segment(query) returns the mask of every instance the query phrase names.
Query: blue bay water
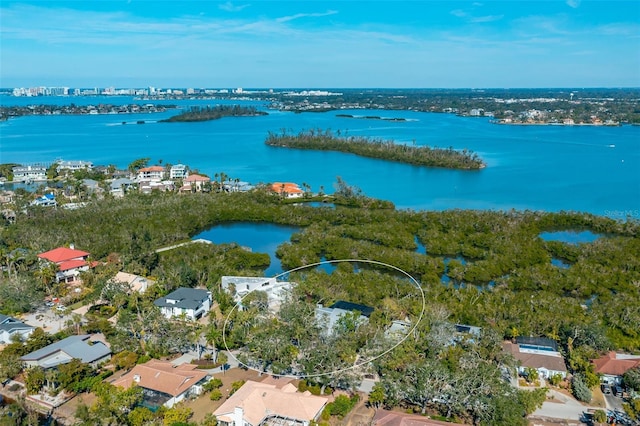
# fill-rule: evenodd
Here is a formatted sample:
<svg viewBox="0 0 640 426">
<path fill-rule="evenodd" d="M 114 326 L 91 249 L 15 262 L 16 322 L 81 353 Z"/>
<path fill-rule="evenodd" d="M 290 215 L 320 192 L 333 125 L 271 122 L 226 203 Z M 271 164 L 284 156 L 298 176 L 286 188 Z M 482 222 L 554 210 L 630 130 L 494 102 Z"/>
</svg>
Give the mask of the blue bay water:
<svg viewBox="0 0 640 426">
<path fill-rule="evenodd" d="M 97 164 L 113 164 L 124 169 L 135 158 L 150 157 L 154 163 L 161 159 L 165 163 L 183 163 L 211 176 L 220 172 L 250 183 L 285 181 L 309 184 L 314 191 L 332 192 L 337 175 L 349 184 L 360 188 L 369 196 L 392 201 L 400 209 L 429 210 L 460 209 L 583 211 L 624 219 L 627 215 L 640 220 L 640 127 L 544 126 L 514 126 L 493 124 L 483 118 L 466 118 L 443 114 L 408 111 L 353 110 L 298 114 L 268 110 L 269 116 L 224 119 L 197 123 L 156 123 L 160 119 L 175 115 L 176 111 L 154 114 L 62 116 L 39 116 L 23 117 L 0 123 L 0 163 L 23 163 L 50 162 L 57 158 L 68 160 L 89 160 Z M 340 153 L 306 151 L 267 147 L 264 142 L 268 132 L 297 131 L 310 128 L 338 130 L 344 135 L 363 136 L 394 140 L 400 143 L 467 149 L 477 152 L 488 164 L 486 169 L 478 171 L 461 171 L 411 166 Z M 135 102 L 129 97 L 107 98 L 44 98 L 32 99 L 3 97 L 0 102 L 5 105 L 43 103 L 86 104 Z M 403 122 L 340 118 L 337 113 L 408 118 Z M 211 100 L 161 102 L 186 106 L 224 103 Z M 244 101 L 262 108 L 263 102 Z M 134 122 L 145 119 L 146 124 L 121 124 Z"/>
</svg>

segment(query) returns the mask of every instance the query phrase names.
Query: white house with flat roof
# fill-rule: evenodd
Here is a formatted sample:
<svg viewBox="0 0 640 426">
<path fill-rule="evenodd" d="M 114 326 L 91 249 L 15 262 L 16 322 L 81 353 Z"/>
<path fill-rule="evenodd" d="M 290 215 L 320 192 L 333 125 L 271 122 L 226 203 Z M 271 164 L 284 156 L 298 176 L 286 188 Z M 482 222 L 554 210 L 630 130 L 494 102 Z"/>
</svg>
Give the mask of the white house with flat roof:
<svg viewBox="0 0 640 426">
<path fill-rule="evenodd" d="M 16 182 L 41 181 L 46 181 L 47 179 L 46 173 L 47 169 L 45 166 L 39 165 L 30 165 L 28 166 L 17 166 L 12 168 L 13 176 L 13 181 Z"/>
<path fill-rule="evenodd" d="M 277 310 L 281 304 L 286 298 L 292 287 L 292 283 L 289 282 L 279 281 L 275 278 L 259 277 L 223 276 L 221 282 L 223 290 L 233 295 L 236 303 L 241 301 L 246 295 L 254 291 L 262 291 L 267 294 L 269 307 L 271 309 Z"/>
<path fill-rule="evenodd" d="M 178 165 L 173 165 L 170 169 L 169 178 L 172 179 L 184 179 L 188 177 L 188 169 L 186 165 L 182 164 L 176 164 Z"/>
</svg>

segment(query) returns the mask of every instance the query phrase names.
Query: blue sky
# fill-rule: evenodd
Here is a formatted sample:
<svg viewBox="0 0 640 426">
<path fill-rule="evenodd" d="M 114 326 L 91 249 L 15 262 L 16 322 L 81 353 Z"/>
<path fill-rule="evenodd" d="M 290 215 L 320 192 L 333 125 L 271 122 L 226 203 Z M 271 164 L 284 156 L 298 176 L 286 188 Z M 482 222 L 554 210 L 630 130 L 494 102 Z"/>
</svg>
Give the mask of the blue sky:
<svg viewBox="0 0 640 426">
<path fill-rule="evenodd" d="M 106 1 L 20 1 L 0 1 L 0 87 L 55 86 L 84 87 L 203 87 L 288 88 L 409 87 L 413 88 L 562 87 L 640 87 L 640 1 L 541 0 L 537 1 L 354 1 L 160 1 L 154 0 Z"/>
</svg>

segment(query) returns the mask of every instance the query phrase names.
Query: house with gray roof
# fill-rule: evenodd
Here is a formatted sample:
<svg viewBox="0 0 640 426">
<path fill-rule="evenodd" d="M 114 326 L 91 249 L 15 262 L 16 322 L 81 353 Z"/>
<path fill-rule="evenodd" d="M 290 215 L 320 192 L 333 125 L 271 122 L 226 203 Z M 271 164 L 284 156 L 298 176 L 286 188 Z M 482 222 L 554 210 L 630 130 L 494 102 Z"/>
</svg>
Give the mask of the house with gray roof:
<svg viewBox="0 0 640 426">
<path fill-rule="evenodd" d="M 107 343 L 97 335 L 90 335 L 87 334 L 71 336 L 21 357 L 26 367 L 33 367 L 38 366 L 46 369 L 56 367 L 59 365 L 68 363 L 74 359 L 78 359 L 82 362 L 95 367 L 102 362 L 109 360 L 111 357 L 111 350 Z"/>
<path fill-rule="evenodd" d="M 331 336 L 335 332 L 336 328 L 341 326 L 341 320 L 347 316 L 347 314 L 352 314 L 355 322 L 355 326 L 357 327 L 368 322 L 368 319 L 374 309 L 368 306 L 345 301 L 337 301 L 329 307 L 325 307 L 321 304 L 317 304 L 315 315 L 317 324 L 323 331 L 326 335 Z"/>
<path fill-rule="evenodd" d="M 31 334 L 35 328 L 35 327 L 26 324 L 19 320 L 12 317 L 0 314 L 0 344 L 12 343 L 12 336 L 17 336 L 22 341 L 26 340 Z"/>
<path fill-rule="evenodd" d="M 173 292 L 154 301 L 154 304 L 159 307 L 163 315 L 167 318 L 171 318 L 184 316 L 184 317 L 192 320 L 196 320 L 200 318 L 210 310 L 212 302 L 212 293 L 206 290 L 180 287 Z"/>
</svg>

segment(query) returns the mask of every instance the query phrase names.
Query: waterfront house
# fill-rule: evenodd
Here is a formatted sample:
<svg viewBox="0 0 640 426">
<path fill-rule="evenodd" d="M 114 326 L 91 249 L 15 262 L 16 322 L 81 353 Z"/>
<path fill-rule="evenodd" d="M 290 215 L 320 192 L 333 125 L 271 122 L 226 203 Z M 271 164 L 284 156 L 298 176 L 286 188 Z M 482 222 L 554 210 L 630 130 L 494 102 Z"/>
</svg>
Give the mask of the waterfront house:
<svg viewBox="0 0 640 426">
<path fill-rule="evenodd" d="M 322 328 L 327 335 L 332 335 L 336 327 L 340 325 L 340 320 L 344 318 L 347 314 L 354 313 L 359 315 L 353 319 L 355 319 L 355 325 L 358 326 L 367 323 L 370 316 L 374 309 L 368 306 L 345 301 L 337 301 L 329 307 L 325 307 L 321 304 L 317 304 L 315 315 L 317 324 Z"/>
<path fill-rule="evenodd" d="M 35 328 L 35 327 L 26 324 L 19 320 L 12 317 L 0 314 L 0 344 L 6 344 L 10 343 L 17 338 L 21 341 L 26 340 L 31 334 Z"/>
<path fill-rule="evenodd" d="M 278 194 L 284 198 L 300 198 L 305 194 L 296 183 L 283 182 L 275 182 L 270 185 L 271 192 Z"/>
<path fill-rule="evenodd" d="M 640 368 L 640 355 L 632 355 L 610 351 L 605 355 L 592 361 L 595 367 L 595 372 L 601 376 L 601 382 L 618 385 L 622 384 L 622 376 L 629 370 L 633 368 Z"/>
<path fill-rule="evenodd" d="M 57 172 L 60 173 L 64 171 L 68 171 L 73 172 L 79 170 L 93 170 L 93 163 L 89 161 L 64 161 L 60 160 L 62 161 L 57 162 Z"/>
<path fill-rule="evenodd" d="M 33 367 L 38 366 L 45 369 L 55 367 L 69 362 L 74 359 L 78 359 L 83 363 L 96 367 L 101 363 L 107 361 L 111 358 L 111 350 L 108 344 L 102 335 L 97 334 L 93 335 L 86 334 L 84 335 L 73 335 L 35 351 L 21 357 L 26 367 Z"/>
<path fill-rule="evenodd" d="M 229 293 L 233 296 L 236 303 L 241 301 L 246 295 L 254 291 L 261 291 L 267 294 L 269 309 L 277 310 L 291 289 L 292 283 L 283 281 L 279 281 L 275 278 L 257 277 L 223 276 L 221 279 L 221 285 L 223 290 Z"/>
<path fill-rule="evenodd" d="M 187 178 L 189 174 L 187 166 L 183 164 L 179 164 L 171 166 L 169 174 L 169 178 L 173 180 L 174 179 L 183 179 Z"/>
<path fill-rule="evenodd" d="M 312 395 L 308 390 L 301 394 L 292 383 L 287 383 L 280 387 L 274 384 L 257 382 L 249 380 L 220 406 L 214 413 L 221 426 L 241 426 L 274 425 L 278 424 L 300 426 L 307 426 L 313 421 L 317 421 L 329 400 L 327 397 Z"/>
<path fill-rule="evenodd" d="M 137 177 L 138 181 L 163 181 L 165 173 L 165 169 L 161 166 L 152 166 L 148 167 L 142 168 L 138 170 Z"/>
<path fill-rule="evenodd" d="M 88 270 L 91 265 L 86 261 L 90 253 L 76 249 L 72 244 L 70 247 L 61 247 L 39 254 L 38 257 L 45 261 L 51 262 L 57 265 L 56 282 L 63 281 L 70 284 L 80 283 L 79 276 L 81 272 Z"/>
<path fill-rule="evenodd" d="M 202 394 L 203 386 L 209 378 L 207 372 L 196 369 L 198 365 L 185 363 L 176 366 L 169 362 L 152 359 L 145 363 L 137 365 L 126 374 L 111 382 L 115 386 L 127 389 L 135 384 L 143 389 L 143 404 L 153 409 L 163 406 L 170 408 L 177 403 L 192 395 Z"/>
<path fill-rule="evenodd" d="M 28 166 L 17 166 L 12 168 L 13 174 L 13 181 L 16 182 L 44 181 L 48 180 L 46 174 L 47 168 L 42 165 L 30 165 Z"/>
<path fill-rule="evenodd" d="M 154 304 L 159 307 L 163 315 L 167 318 L 183 317 L 193 320 L 197 320 L 207 313 L 211 309 L 212 299 L 212 295 L 210 291 L 199 289 L 181 287 L 171 293 L 154 301 Z"/>
<path fill-rule="evenodd" d="M 507 341 L 503 342 L 503 350 L 513 356 L 518 363 L 518 374 L 525 374 L 525 368 L 534 368 L 538 371 L 539 377 L 546 379 L 557 374 L 563 378 L 567 376 L 567 371 L 564 358 L 557 350 L 557 346 L 554 346 L 556 342 L 549 343 L 534 341 L 527 343 L 529 341 L 525 339 L 515 343 Z"/>
</svg>

